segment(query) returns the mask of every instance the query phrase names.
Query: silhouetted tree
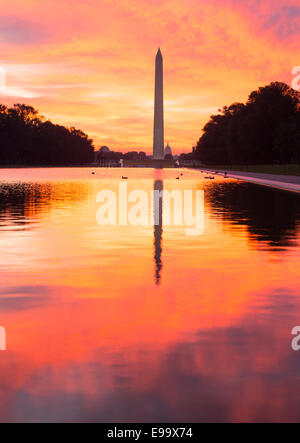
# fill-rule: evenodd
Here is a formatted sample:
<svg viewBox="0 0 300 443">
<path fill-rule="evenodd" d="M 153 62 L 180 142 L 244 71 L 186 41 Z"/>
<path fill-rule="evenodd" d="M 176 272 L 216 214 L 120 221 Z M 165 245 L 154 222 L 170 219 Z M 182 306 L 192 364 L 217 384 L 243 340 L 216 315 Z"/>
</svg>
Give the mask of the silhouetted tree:
<svg viewBox="0 0 300 443">
<path fill-rule="evenodd" d="M 274 82 L 251 93 L 246 104 L 235 103 L 228 107 L 223 107 L 218 115 L 212 115 L 209 121 L 204 127 L 202 136 L 199 140 L 196 149 L 196 155 L 198 159 L 207 164 L 259 164 L 300 162 L 300 93 L 294 90 L 284 83 Z"/>
<path fill-rule="evenodd" d="M 12 108 L 8 108 L 4 105 L 0 105 L 0 163 L 5 164 L 28 165 L 53 165 L 76 164 L 85 164 L 93 161 L 94 153 L 93 141 L 83 132 L 74 128 L 68 128 L 54 124 L 39 115 L 38 111 L 32 107 L 24 104 L 15 104 Z"/>
<path fill-rule="evenodd" d="M 134 151 L 131 151 L 125 154 L 124 155 L 124 159 L 129 160 L 138 160 L 139 157 L 138 152 Z"/>
</svg>

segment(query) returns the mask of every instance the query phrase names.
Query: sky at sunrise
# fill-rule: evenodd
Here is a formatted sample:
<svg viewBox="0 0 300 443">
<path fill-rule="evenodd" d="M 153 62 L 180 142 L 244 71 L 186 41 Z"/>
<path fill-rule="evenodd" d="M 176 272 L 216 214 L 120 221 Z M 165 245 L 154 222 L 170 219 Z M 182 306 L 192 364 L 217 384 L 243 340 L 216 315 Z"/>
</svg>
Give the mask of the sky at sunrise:
<svg viewBox="0 0 300 443">
<path fill-rule="evenodd" d="M 0 0 L 0 103 L 8 105 L 20 102 L 32 105 L 53 122 L 82 129 L 94 139 L 96 147 L 106 145 L 115 150 L 142 150 L 152 153 L 154 73 L 154 63 L 157 47 L 161 48 L 164 60 L 165 136 L 175 153 L 189 152 L 196 143 L 209 116 L 223 106 L 238 101 L 245 101 L 251 91 L 272 81 L 292 82 L 292 67 L 300 65 L 300 0 L 79 0 Z"/>
</svg>

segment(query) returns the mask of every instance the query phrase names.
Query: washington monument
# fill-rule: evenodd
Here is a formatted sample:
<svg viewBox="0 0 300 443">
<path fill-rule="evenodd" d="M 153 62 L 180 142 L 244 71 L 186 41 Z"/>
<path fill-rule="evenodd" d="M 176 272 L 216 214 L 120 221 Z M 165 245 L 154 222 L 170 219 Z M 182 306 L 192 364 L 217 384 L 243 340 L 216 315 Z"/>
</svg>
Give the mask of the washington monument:
<svg viewBox="0 0 300 443">
<path fill-rule="evenodd" d="M 155 90 L 154 113 L 154 126 L 153 149 L 153 159 L 164 159 L 164 120 L 163 97 L 163 61 L 162 54 L 159 48 L 156 55 L 155 66 Z"/>
</svg>

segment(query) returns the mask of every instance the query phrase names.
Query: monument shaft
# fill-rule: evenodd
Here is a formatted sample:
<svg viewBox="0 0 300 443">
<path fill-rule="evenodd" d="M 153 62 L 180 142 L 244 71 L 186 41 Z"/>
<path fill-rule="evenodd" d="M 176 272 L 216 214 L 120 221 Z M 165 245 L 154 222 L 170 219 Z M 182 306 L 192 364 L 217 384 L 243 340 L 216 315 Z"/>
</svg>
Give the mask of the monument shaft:
<svg viewBox="0 0 300 443">
<path fill-rule="evenodd" d="M 160 49 L 159 49 L 156 56 L 155 69 L 155 90 L 154 113 L 154 126 L 153 149 L 153 159 L 164 159 L 164 117 L 163 94 L 163 60 L 162 55 Z"/>
</svg>

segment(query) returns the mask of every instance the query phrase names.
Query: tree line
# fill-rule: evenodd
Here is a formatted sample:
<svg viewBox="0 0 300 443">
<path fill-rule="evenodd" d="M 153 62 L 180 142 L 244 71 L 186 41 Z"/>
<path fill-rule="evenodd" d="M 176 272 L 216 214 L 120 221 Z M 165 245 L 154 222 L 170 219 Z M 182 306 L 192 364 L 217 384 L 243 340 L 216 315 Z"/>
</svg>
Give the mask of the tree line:
<svg viewBox="0 0 300 443">
<path fill-rule="evenodd" d="M 83 132 L 73 127 L 69 128 L 55 124 L 41 116 L 37 110 L 30 106 L 23 104 L 16 104 L 9 108 L 0 104 L 0 164 L 5 165 L 65 165 L 86 164 L 92 162 L 94 158 L 94 150 L 93 141 Z"/>
<path fill-rule="evenodd" d="M 211 116 L 209 122 L 204 126 L 203 133 L 196 146 L 195 156 L 204 163 L 209 165 L 240 164 L 269 164 L 300 163 L 300 93 L 281 82 L 273 82 L 252 92 L 246 103 L 233 103 L 230 107 L 226 106 L 219 110 L 219 114 Z"/>
<path fill-rule="evenodd" d="M 96 161 L 119 161 L 120 159 L 131 160 L 145 160 L 147 157 L 146 153 L 142 151 L 139 152 L 135 151 L 130 151 L 126 153 L 111 150 L 106 146 L 102 146 L 96 153 Z"/>
</svg>

